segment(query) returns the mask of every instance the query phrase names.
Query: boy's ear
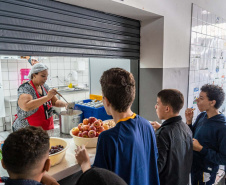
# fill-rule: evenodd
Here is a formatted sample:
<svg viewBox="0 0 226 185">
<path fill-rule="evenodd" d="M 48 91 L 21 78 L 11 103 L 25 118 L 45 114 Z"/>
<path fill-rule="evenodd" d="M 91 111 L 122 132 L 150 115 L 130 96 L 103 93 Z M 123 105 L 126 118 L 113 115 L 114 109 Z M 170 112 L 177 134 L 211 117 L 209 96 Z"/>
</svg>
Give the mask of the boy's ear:
<svg viewBox="0 0 226 185">
<path fill-rule="evenodd" d="M 169 112 L 171 108 L 168 106 L 165 107 L 165 112 L 169 113 L 167 112 Z"/>
<path fill-rule="evenodd" d="M 50 168 L 51 163 L 50 165 L 50 159 L 47 159 L 44 165 L 43 171 L 44 171 L 48 172 Z"/>
<path fill-rule="evenodd" d="M 3 161 L 3 160 L 2 158 L 1 163 L 3 168 L 6 169 L 5 165 Z"/>
<path fill-rule="evenodd" d="M 106 104 L 108 107 L 110 104 L 109 100 L 105 97 L 104 96 Z"/>
<path fill-rule="evenodd" d="M 211 106 L 213 106 L 214 107 L 216 103 L 216 100 L 212 100 L 211 102 Z"/>
</svg>

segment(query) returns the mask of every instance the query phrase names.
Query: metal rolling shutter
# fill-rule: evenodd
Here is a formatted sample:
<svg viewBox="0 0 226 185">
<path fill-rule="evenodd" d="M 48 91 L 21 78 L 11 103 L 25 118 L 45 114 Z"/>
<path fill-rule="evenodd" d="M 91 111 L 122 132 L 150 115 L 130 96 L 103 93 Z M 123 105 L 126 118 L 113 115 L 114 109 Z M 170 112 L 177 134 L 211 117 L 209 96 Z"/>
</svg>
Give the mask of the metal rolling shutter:
<svg viewBox="0 0 226 185">
<path fill-rule="evenodd" d="M 73 56 L 96 57 L 122 58 L 139 59 L 140 51 L 140 22 L 138 21 L 118 16 L 70 5 L 54 1 L 44 0 L 0 0 L 0 54 L 25 55 L 61 56 Z"/>
</svg>

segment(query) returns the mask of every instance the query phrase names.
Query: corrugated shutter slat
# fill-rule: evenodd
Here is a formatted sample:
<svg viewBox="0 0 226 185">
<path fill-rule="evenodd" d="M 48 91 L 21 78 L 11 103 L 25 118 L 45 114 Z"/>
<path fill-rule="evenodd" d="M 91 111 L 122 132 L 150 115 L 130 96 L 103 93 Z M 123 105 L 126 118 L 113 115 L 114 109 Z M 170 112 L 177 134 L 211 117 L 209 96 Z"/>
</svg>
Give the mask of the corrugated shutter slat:
<svg viewBox="0 0 226 185">
<path fill-rule="evenodd" d="M 100 57 L 123 58 L 139 59 L 140 51 L 140 22 L 138 21 L 118 16 L 70 5 L 54 1 L 44 0 L 0 0 L 0 54 L 14 54 L 19 55 L 21 54 L 40 55 L 71 56 L 85 56 Z"/>
</svg>

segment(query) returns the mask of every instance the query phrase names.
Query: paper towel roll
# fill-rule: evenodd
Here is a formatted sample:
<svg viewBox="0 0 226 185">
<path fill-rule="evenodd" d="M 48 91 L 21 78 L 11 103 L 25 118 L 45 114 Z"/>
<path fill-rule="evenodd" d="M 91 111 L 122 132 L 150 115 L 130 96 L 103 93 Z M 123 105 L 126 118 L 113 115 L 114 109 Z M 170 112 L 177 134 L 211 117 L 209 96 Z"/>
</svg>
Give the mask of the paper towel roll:
<svg viewBox="0 0 226 185">
<path fill-rule="evenodd" d="M 72 80 L 77 81 L 78 79 L 78 75 L 77 71 L 72 71 Z"/>
</svg>

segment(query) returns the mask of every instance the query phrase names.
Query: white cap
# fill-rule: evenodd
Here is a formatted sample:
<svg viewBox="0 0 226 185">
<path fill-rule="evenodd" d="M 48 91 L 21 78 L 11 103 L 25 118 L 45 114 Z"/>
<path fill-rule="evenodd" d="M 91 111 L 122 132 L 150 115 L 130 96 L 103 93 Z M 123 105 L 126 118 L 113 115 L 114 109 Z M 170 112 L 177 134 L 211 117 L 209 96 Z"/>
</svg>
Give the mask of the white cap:
<svg viewBox="0 0 226 185">
<path fill-rule="evenodd" d="M 33 74 L 46 70 L 48 70 L 48 67 L 42 63 L 35 63 L 37 64 L 33 65 L 28 75 L 28 78 L 31 79 L 32 74 Z"/>
<path fill-rule="evenodd" d="M 31 59 L 36 60 L 38 61 L 38 57 L 32 56 L 31 55 Z"/>
</svg>

